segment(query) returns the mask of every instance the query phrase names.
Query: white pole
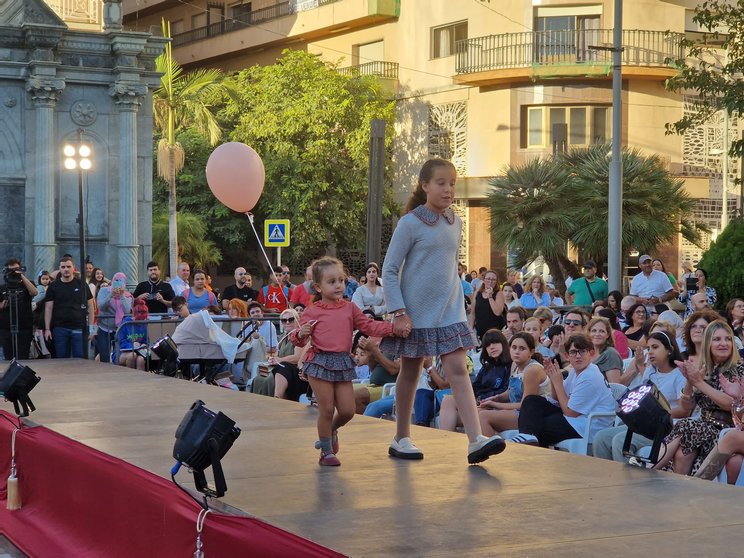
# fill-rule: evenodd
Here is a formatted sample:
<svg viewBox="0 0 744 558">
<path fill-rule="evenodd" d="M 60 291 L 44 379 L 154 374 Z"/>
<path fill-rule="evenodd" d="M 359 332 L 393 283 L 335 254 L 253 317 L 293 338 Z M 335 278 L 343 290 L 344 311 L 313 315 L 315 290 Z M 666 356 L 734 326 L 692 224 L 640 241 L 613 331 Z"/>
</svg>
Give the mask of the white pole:
<svg viewBox="0 0 744 558">
<path fill-rule="evenodd" d="M 282 265 L 281 260 L 281 246 L 277 247 L 277 265 L 280 266 Z"/>
</svg>

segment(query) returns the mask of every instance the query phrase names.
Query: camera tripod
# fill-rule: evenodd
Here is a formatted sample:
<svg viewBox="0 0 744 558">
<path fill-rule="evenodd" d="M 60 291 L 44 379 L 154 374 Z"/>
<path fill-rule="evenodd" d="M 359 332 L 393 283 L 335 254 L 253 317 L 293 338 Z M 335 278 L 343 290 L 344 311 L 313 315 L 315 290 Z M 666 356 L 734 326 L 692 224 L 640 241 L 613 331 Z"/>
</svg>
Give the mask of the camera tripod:
<svg viewBox="0 0 744 558">
<path fill-rule="evenodd" d="M 9 360 L 12 358 L 18 358 L 18 335 L 20 330 L 19 327 L 19 298 L 23 292 L 18 288 L 11 287 L 6 290 L 4 294 L 8 307 L 12 349 L 13 355 L 5 355 L 5 358 Z"/>
</svg>

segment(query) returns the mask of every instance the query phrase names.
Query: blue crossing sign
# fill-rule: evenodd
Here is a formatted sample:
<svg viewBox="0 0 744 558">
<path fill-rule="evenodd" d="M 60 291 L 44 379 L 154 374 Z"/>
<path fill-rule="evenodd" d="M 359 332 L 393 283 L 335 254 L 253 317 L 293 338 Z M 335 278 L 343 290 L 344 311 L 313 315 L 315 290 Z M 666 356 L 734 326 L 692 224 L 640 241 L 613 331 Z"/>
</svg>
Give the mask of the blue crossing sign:
<svg viewBox="0 0 744 558">
<path fill-rule="evenodd" d="M 268 219 L 265 221 L 264 234 L 264 245 L 267 247 L 286 247 L 290 245 L 290 219 Z"/>
</svg>

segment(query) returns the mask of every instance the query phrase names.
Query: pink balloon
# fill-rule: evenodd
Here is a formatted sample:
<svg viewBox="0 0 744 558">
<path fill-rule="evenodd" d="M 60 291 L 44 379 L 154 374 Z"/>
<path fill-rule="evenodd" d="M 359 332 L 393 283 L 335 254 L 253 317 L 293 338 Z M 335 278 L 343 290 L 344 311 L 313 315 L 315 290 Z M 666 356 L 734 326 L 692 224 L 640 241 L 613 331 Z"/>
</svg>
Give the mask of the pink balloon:
<svg viewBox="0 0 744 558">
<path fill-rule="evenodd" d="M 215 197 L 226 206 L 238 212 L 247 213 L 255 207 L 263 191 L 265 180 L 265 169 L 261 159 L 254 149 L 240 142 L 230 142 L 218 146 L 209 157 L 206 167 L 206 176 L 208 184 Z"/>
</svg>

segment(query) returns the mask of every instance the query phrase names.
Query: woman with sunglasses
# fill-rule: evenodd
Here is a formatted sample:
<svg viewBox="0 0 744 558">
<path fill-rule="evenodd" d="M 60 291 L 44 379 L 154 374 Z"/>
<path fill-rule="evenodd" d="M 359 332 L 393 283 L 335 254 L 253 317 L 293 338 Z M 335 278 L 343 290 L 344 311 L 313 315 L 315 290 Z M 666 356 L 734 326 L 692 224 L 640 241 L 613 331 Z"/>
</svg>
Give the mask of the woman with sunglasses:
<svg viewBox="0 0 744 558">
<path fill-rule="evenodd" d="M 283 337 L 279 342 L 277 355 L 269 358 L 268 362 L 273 368 L 275 382 L 274 397 L 298 401 L 300 396 L 308 392 L 309 385 L 307 379 L 301 372 L 299 368 L 299 362 L 306 349 L 302 347 L 294 347 L 289 339 L 289 334 L 299 326 L 299 316 L 294 309 L 287 309 L 280 314 L 280 321 Z"/>
<path fill-rule="evenodd" d="M 592 361 L 596 355 L 592 341 L 587 334 L 572 334 L 566 342 L 564 347 L 571 365 L 568 376 L 564 381 L 561 370 L 554 360 L 545 363 L 545 371 L 550 379 L 552 398 L 548 399 L 538 395 L 530 395 L 523 399 L 518 419 L 519 430 L 520 434 L 513 438 L 513 442 L 546 447 L 567 439 L 581 438 L 586 429 L 587 417 L 594 412 L 614 413 L 616 404 L 609 386 L 599 369 Z M 590 439 L 600 430 L 610 425 L 613 419 L 607 418 L 592 421 L 592 430 L 589 434 Z"/>
<path fill-rule="evenodd" d="M 639 350 L 643 350 L 645 343 L 643 339 L 643 326 L 649 316 L 645 306 L 640 303 L 635 303 L 626 314 L 629 325 L 622 331 L 628 340 L 629 347 L 634 351 Z"/>
</svg>

